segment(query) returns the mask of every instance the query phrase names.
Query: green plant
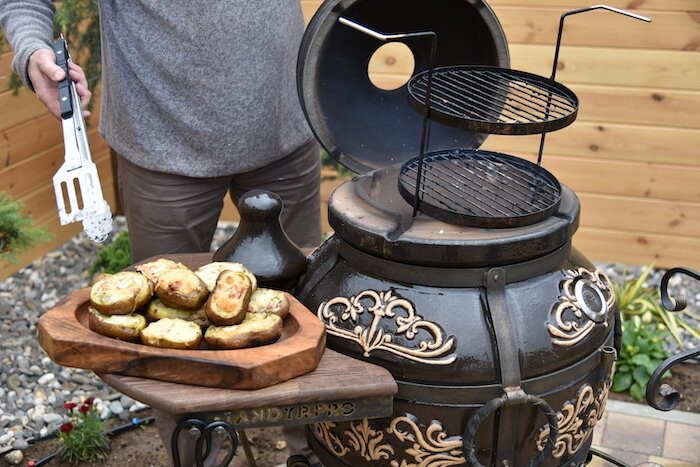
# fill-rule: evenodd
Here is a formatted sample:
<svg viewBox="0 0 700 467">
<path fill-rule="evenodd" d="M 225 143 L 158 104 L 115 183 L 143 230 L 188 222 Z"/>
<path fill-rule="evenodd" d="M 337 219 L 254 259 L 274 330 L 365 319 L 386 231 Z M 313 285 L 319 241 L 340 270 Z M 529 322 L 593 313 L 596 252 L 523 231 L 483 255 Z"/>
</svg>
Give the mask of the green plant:
<svg viewBox="0 0 700 467">
<path fill-rule="evenodd" d="M 54 20 L 54 33 L 57 38 L 61 33 L 66 39 L 73 58 L 84 70 L 91 88 L 96 88 L 101 76 L 101 51 L 98 4 L 98 0 L 62 0 L 58 6 Z M 9 81 L 8 87 L 16 93 L 23 86 L 17 75 L 12 74 Z M 7 42 L 0 36 L 0 46 Z"/>
<path fill-rule="evenodd" d="M 19 255 L 39 243 L 47 241 L 53 236 L 43 227 L 33 228 L 34 223 L 32 217 L 21 213 L 24 206 L 19 200 L 13 200 L 6 192 L 0 192 L 0 260 L 12 262 L 17 262 Z"/>
<path fill-rule="evenodd" d="M 91 267 L 88 273 L 90 276 L 100 272 L 111 274 L 118 272 L 127 267 L 132 263 L 131 258 L 129 237 L 127 231 L 122 231 L 111 243 L 107 245 L 99 252 L 98 257 Z"/>
<path fill-rule="evenodd" d="M 87 462 L 105 461 L 109 447 L 109 442 L 105 422 L 101 420 L 98 413 L 93 404 L 94 398 L 88 398 L 82 403 L 69 402 L 63 406 L 68 412 L 69 422 L 62 424 L 58 435 L 60 444 L 58 455 L 63 461 L 75 464 Z"/>
<path fill-rule="evenodd" d="M 680 334 L 681 327 L 700 341 L 700 332 L 687 322 L 684 317 L 700 319 L 700 317 L 687 310 L 676 312 L 670 312 L 662 307 L 659 290 L 643 286 L 655 266 L 653 262 L 645 268 L 640 277 L 625 282 L 613 284 L 616 297 L 616 302 L 622 316 L 623 321 L 635 317 L 640 317 L 643 323 L 647 324 L 654 322 L 665 326 L 681 348 L 686 347 Z"/>
<path fill-rule="evenodd" d="M 664 349 L 663 341 L 669 334 L 664 325 L 659 323 L 644 323 L 638 315 L 622 322 L 622 344 L 617 362 L 617 367 L 612 388 L 613 392 L 623 392 L 629 390 L 630 396 L 639 400 L 644 398 L 648 380 L 656 369 L 669 355 Z"/>
</svg>

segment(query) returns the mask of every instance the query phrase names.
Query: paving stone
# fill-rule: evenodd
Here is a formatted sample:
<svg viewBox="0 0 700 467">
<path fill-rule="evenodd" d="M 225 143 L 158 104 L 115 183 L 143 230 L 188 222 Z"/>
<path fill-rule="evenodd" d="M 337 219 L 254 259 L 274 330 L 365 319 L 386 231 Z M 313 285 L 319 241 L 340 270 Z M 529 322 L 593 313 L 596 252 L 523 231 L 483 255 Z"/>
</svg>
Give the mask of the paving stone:
<svg viewBox="0 0 700 467">
<path fill-rule="evenodd" d="M 667 422 L 663 447 L 663 457 L 691 462 L 700 462 L 700 427 L 673 422 Z"/>
<path fill-rule="evenodd" d="M 623 462 L 631 466 L 635 466 L 648 461 L 648 456 L 644 454 L 606 447 L 598 447 L 599 450 L 606 453 Z M 593 456 L 593 461 L 585 467 L 608 467 L 612 464 L 596 456 Z"/>
<path fill-rule="evenodd" d="M 592 442 L 593 446 L 598 446 L 602 445 L 606 425 L 607 413 L 604 413 L 603 417 L 596 424 L 593 430 L 593 435 Z"/>
<path fill-rule="evenodd" d="M 661 455 L 664 441 L 664 435 L 665 421 L 645 418 L 616 413 L 608 413 L 606 421 L 605 431 L 601 446 L 613 449 L 646 455 L 644 461 L 648 455 Z M 633 464 L 643 462 L 639 461 Z"/>
<path fill-rule="evenodd" d="M 700 466 L 700 463 L 694 463 L 679 461 L 679 460 L 660 457 L 654 456 L 649 456 L 649 462 L 653 462 L 666 467 L 696 467 Z"/>
</svg>

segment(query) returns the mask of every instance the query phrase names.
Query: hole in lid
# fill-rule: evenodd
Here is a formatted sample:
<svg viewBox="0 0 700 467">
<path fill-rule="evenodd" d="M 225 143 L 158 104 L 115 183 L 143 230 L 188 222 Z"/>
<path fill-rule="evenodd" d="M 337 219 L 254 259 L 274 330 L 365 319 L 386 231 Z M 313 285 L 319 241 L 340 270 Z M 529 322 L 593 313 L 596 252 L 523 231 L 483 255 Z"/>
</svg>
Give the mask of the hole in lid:
<svg viewBox="0 0 700 467">
<path fill-rule="evenodd" d="M 370 82 L 377 88 L 388 91 L 398 89 L 405 85 L 410 79 L 413 74 L 415 67 L 415 61 L 413 53 L 409 47 L 403 43 L 399 42 L 390 42 L 379 47 L 374 53 L 370 59 L 368 66 L 368 73 Z"/>
</svg>

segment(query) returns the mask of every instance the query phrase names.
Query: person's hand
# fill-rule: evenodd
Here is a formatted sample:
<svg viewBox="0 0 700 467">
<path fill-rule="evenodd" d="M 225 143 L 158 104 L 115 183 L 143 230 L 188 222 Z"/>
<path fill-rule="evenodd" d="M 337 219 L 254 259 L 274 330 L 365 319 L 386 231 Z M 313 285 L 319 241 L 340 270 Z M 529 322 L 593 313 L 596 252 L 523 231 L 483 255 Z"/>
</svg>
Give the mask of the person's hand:
<svg viewBox="0 0 700 467">
<path fill-rule="evenodd" d="M 65 72 L 56 63 L 54 52 L 48 49 L 39 49 L 30 56 L 27 72 L 38 98 L 55 117 L 60 118 L 57 83 L 65 78 Z M 86 77 L 81 67 L 72 62 L 69 62 L 69 71 L 71 79 L 76 83 L 76 90 L 81 100 L 81 104 L 84 109 L 90 101 L 92 95 L 88 87 Z M 91 114 L 87 111 L 83 110 L 83 115 L 87 117 Z"/>
</svg>

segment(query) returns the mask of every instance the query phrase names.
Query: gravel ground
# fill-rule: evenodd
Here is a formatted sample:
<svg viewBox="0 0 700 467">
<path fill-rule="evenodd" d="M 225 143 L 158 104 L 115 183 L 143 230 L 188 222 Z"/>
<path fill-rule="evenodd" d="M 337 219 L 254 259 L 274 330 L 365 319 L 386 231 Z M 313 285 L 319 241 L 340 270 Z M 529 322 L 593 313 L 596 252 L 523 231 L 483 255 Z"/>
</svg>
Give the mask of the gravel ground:
<svg viewBox="0 0 700 467">
<path fill-rule="evenodd" d="M 0 364 L 0 454 L 10 450 L 25 450 L 28 441 L 55 432 L 64 421 L 63 403 L 94 397 L 96 406 L 103 418 L 116 416 L 128 421 L 143 405 L 111 389 L 89 371 L 61 367 L 53 363 L 39 346 L 36 337 L 36 324 L 38 317 L 70 292 L 88 285 L 87 270 L 95 260 L 100 249 L 82 234 L 0 283 L 0 346 L 2 350 Z M 687 297 L 694 312 L 699 314 L 700 296 L 700 283 L 684 276 L 677 276 L 672 283 L 672 291 Z M 599 263 L 598 267 L 606 272 L 613 281 L 637 277 L 644 267 L 607 263 Z M 236 226 L 230 223 L 222 224 L 217 231 L 212 250 L 231 236 Z M 648 286 L 657 287 L 663 272 L 655 271 L 648 282 Z M 125 228 L 124 219 L 119 217 L 114 220 L 117 232 Z M 693 347 L 700 344 L 688 338 L 688 344 Z M 671 343 L 670 350 L 675 353 L 675 349 Z"/>
</svg>

